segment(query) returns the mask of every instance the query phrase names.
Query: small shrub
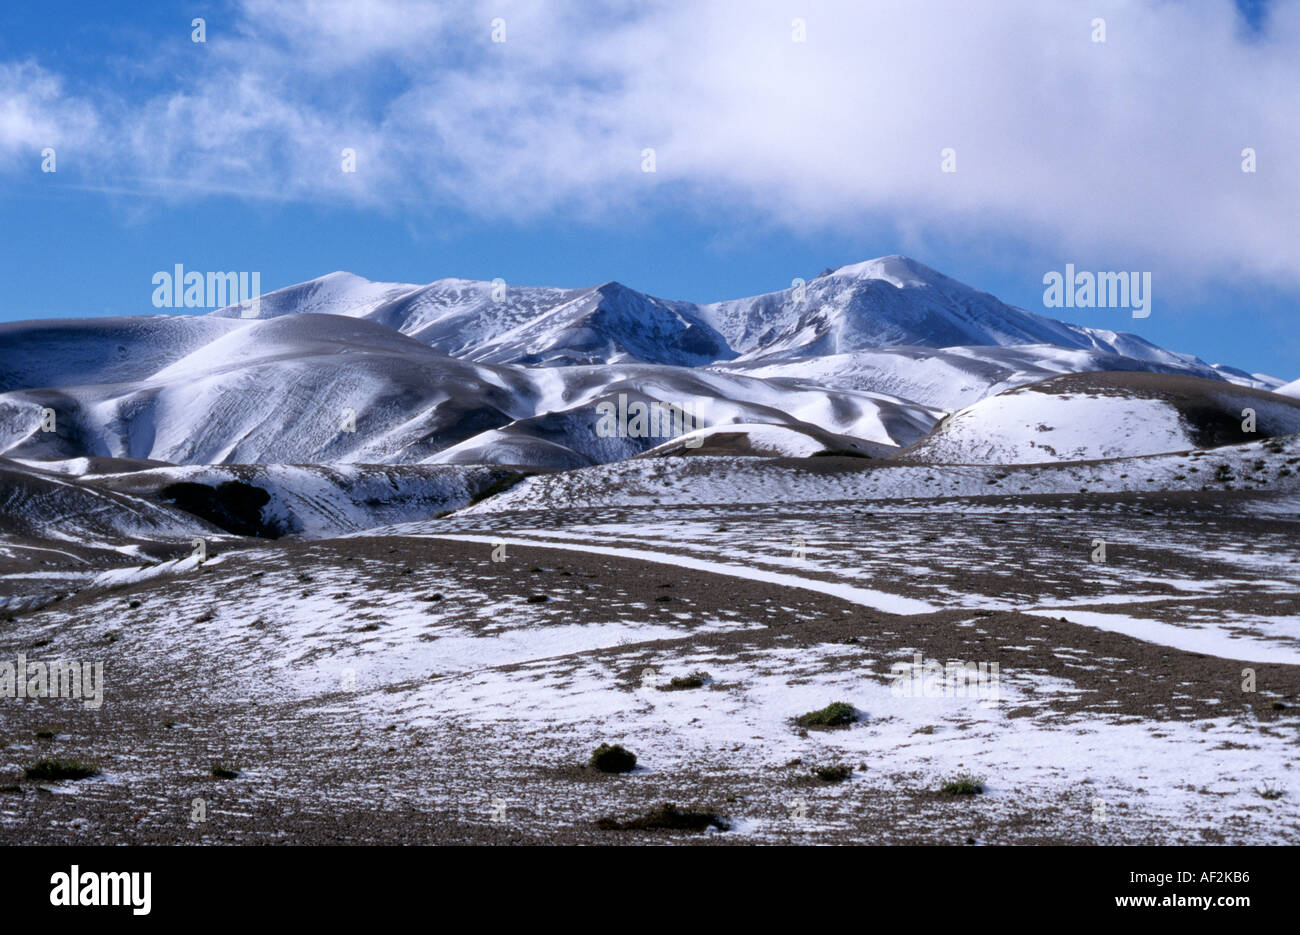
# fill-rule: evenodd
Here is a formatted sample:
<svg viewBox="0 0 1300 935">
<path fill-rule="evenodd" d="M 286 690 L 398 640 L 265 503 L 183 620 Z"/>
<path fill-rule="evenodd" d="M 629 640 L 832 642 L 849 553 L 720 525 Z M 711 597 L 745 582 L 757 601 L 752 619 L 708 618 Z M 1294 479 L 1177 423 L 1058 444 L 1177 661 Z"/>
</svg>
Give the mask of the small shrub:
<svg viewBox="0 0 1300 935">
<path fill-rule="evenodd" d="M 59 728 L 46 728 L 35 731 L 35 737 L 39 739 L 46 740 L 54 739 L 59 736 L 60 732 Z"/>
<path fill-rule="evenodd" d="M 216 778 L 225 779 L 234 779 L 239 777 L 240 771 L 236 768 L 232 766 L 224 764 L 215 764 L 211 770 L 211 775 Z"/>
<path fill-rule="evenodd" d="M 948 795 L 975 795 L 983 793 L 984 789 L 985 778 L 968 773 L 954 775 L 943 782 L 939 791 Z"/>
<path fill-rule="evenodd" d="M 796 722 L 799 726 L 829 728 L 846 726 L 856 721 L 858 716 L 856 710 L 849 704 L 842 702 L 835 702 L 822 709 L 806 713 L 797 718 Z"/>
<path fill-rule="evenodd" d="M 1276 800 L 1281 798 L 1286 793 L 1283 789 L 1269 785 L 1265 785 L 1256 789 L 1257 794 L 1262 798 L 1269 800 Z"/>
<path fill-rule="evenodd" d="M 707 672 L 697 672 L 686 676 L 678 676 L 673 678 L 665 685 L 659 686 L 660 691 L 674 691 L 696 689 L 704 686 L 709 677 Z"/>
<path fill-rule="evenodd" d="M 613 773 L 631 772 L 635 767 L 637 760 L 635 755 L 621 746 L 602 743 L 592 754 L 589 761 L 590 766 L 602 772 Z"/>
<path fill-rule="evenodd" d="M 852 767 L 844 764 L 835 764 L 835 765 L 815 767 L 812 771 L 812 775 L 817 779 L 824 782 L 835 783 L 846 781 L 851 777 L 853 771 Z"/>
<path fill-rule="evenodd" d="M 725 819 L 715 813 L 694 809 L 680 809 L 672 803 L 664 803 L 646 814 L 626 821 L 621 821 L 611 818 L 602 818 L 597 821 L 597 826 L 603 830 L 673 830 L 693 832 L 701 832 L 710 827 L 714 827 L 721 831 L 727 831 L 731 825 Z"/>
<path fill-rule="evenodd" d="M 78 780 L 99 775 L 100 769 L 95 765 L 74 760 L 68 760 L 56 758 L 50 758 L 41 760 L 25 769 L 25 776 L 30 779 L 47 781 L 70 780 Z"/>
</svg>

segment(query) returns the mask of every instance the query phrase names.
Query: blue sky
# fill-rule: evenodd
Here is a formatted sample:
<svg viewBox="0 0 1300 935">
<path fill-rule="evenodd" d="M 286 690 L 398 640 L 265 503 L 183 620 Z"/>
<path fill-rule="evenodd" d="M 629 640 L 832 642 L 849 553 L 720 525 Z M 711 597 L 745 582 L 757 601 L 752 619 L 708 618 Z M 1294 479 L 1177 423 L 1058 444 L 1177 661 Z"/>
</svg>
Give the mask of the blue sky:
<svg viewBox="0 0 1300 935">
<path fill-rule="evenodd" d="M 902 252 L 1016 305 L 1097 327 L 1133 331 L 1169 348 L 1289 379 L 1300 377 L 1300 341 L 1293 320 L 1300 293 L 1300 178 L 1295 114 L 1300 111 L 1300 17 L 1292 6 L 1246 2 L 881 3 L 783 2 L 612 5 L 606 17 L 564 2 L 342 4 L 323 0 L 251 0 L 235 3 L 45 3 L 38 14 L 9 4 L 0 10 L 0 186 L 7 243 L 0 253 L 1 319 L 151 313 L 152 275 L 161 269 L 258 270 L 266 291 L 342 268 L 373 279 L 423 282 L 446 276 L 577 287 L 614 279 L 655 295 L 709 302 L 788 287 L 792 278 L 883 254 Z M 1139 321 L 1122 309 L 1044 310 L 1042 276 L 1069 263 L 1080 269 L 1152 271 L 1153 314 Z M 955 148 L 957 172 L 940 172 L 940 149 Z M 191 41 L 192 17 L 206 18 L 206 43 Z M 44 147 L 56 148 L 57 172 L 40 172 Z M 342 148 L 357 151 L 357 172 L 340 171 Z M 1257 150 L 1257 172 L 1242 173 L 1240 151 Z M 492 19 L 504 18 L 506 42 L 491 42 Z M 656 172 L 642 172 L 644 148 L 655 148 Z M 1106 42 L 1095 42 L 1095 18 L 1105 18 Z M 793 41 L 794 20 L 805 22 L 806 42 Z"/>
</svg>

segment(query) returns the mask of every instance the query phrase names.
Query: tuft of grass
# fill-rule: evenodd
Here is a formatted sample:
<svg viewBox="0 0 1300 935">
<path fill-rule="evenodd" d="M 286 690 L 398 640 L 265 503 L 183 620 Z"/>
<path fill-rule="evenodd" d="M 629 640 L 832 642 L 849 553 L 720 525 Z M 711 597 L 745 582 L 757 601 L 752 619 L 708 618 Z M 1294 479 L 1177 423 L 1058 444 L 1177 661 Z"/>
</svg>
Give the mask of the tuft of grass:
<svg viewBox="0 0 1300 935">
<path fill-rule="evenodd" d="M 811 771 L 814 778 L 824 782 L 835 783 L 846 781 L 851 777 L 853 770 L 851 766 L 843 764 L 815 767 Z"/>
<path fill-rule="evenodd" d="M 526 603 L 531 604 L 539 604 L 549 602 L 549 596 L 541 594 L 535 594 L 530 596 L 526 599 Z"/>
<path fill-rule="evenodd" d="M 61 731 L 60 729 L 51 727 L 38 730 L 34 733 L 37 739 L 48 740 L 54 739 L 60 735 Z"/>
<path fill-rule="evenodd" d="M 100 770 L 96 765 L 74 760 L 55 758 L 46 758 L 38 761 L 25 769 L 25 778 L 44 781 L 77 780 L 92 777 L 100 774 Z"/>
<path fill-rule="evenodd" d="M 240 771 L 236 768 L 227 764 L 214 764 L 211 770 L 211 775 L 216 778 L 225 779 L 234 779 L 239 777 Z"/>
<path fill-rule="evenodd" d="M 704 686 L 710 677 L 707 672 L 700 671 L 684 676 L 678 676 L 671 679 L 667 684 L 659 686 L 660 691 L 674 691 L 696 689 Z"/>
<path fill-rule="evenodd" d="M 1260 797 L 1267 800 L 1278 800 L 1286 794 L 1284 789 L 1266 784 L 1255 790 Z"/>
<path fill-rule="evenodd" d="M 610 773 L 621 773 L 633 771 L 637 760 L 636 755 L 621 746 L 602 743 L 592 754 L 589 761 L 590 766 L 600 771 Z"/>
<path fill-rule="evenodd" d="M 973 795 L 982 794 L 984 790 L 985 777 L 967 773 L 961 773 L 950 777 L 944 781 L 940 788 L 940 792 L 949 795 Z"/>
<path fill-rule="evenodd" d="M 830 728 L 847 726 L 858 719 L 858 713 L 850 704 L 843 702 L 833 702 L 824 708 L 806 713 L 796 718 L 796 723 L 802 727 L 811 727 Z"/>
<path fill-rule="evenodd" d="M 701 832 L 713 826 L 720 831 L 727 831 L 731 826 L 726 819 L 712 812 L 690 808 L 682 809 L 671 803 L 664 803 L 644 815 L 624 821 L 611 818 L 602 818 L 597 821 L 597 827 L 603 830 L 663 830 Z"/>
</svg>

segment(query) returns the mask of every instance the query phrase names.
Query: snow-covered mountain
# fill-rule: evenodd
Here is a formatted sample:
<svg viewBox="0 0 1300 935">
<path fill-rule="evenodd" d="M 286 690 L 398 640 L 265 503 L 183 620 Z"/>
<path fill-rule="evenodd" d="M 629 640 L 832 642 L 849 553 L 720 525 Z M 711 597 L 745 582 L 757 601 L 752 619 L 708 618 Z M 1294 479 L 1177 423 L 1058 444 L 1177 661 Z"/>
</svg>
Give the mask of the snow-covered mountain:
<svg viewBox="0 0 1300 935">
<path fill-rule="evenodd" d="M 905 257 L 892 256 L 827 271 L 801 289 L 706 305 L 655 298 L 612 282 L 585 289 L 532 288 L 450 278 L 425 285 L 372 282 L 340 272 L 264 295 L 251 319 L 238 306 L 204 315 L 46 321 L 0 324 L 0 454 L 25 459 L 125 458 L 186 465 L 259 463 L 486 464 L 572 469 L 657 452 L 694 451 L 661 435 L 601 431 L 601 408 L 672 406 L 688 409 L 702 450 L 765 454 L 835 449 L 883 457 L 922 440 L 948 413 L 1052 376 L 1097 371 L 1149 373 L 1262 388 L 1282 381 L 1164 350 L 1138 337 L 1061 323 L 1002 303 Z M 1008 426 L 965 415 L 946 424 L 997 433 Z"/>
<path fill-rule="evenodd" d="M 1150 364 L 1209 378 L 1250 381 L 1251 375 L 1227 367 L 1222 374 L 1195 357 L 1165 350 L 1135 335 L 1068 324 L 1011 306 L 905 257 L 892 255 L 827 271 L 804 286 L 758 296 L 703 305 L 653 297 L 614 282 L 576 290 L 513 286 L 447 278 L 424 286 L 372 282 L 341 272 L 264 295 L 259 318 L 301 313 L 331 314 L 372 320 L 459 358 L 495 363 L 546 364 L 592 364 L 631 361 L 691 366 L 714 362 L 825 357 L 881 348 L 1048 345 Z M 236 306 L 213 312 L 210 317 L 238 319 L 244 312 Z"/>
<path fill-rule="evenodd" d="M 854 390 L 830 390 L 737 374 L 659 365 L 613 363 L 600 366 L 525 367 L 458 360 L 372 321 L 313 312 L 245 322 L 201 344 L 189 333 L 180 345 L 196 348 L 183 355 L 155 353 L 148 364 L 128 363 L 103 349 L 122 340 L 123 325 L 87 320 L 84 330 L 91 370 L 84 378 L 107 377 L 111 382 L 32 387 L 0 394 L 0 452 L 22 459 L 64 459 L 85 456 L 144 459 L 180 464 L 286 463 L 514 463 L 568 468 L 629 457 L 665 441 L 653 430 L 645 437 L 608 436 L 598 431 L 601 402 L 658 402 L 684 407 L 694 415 L 690 426 L 755 422 L 813 428 L 886 446 L 906 445 L 924 435 L 943 412 L 881 394 Z M 44 431 L 43 413 L 55 411 L 54 431 Z M 30 343 L 20 329 L 10 329 L 16 345 Z M 203 319 L 190 319 L 196 329 L 211 329 Z M 158 331 L 144 328 L 145 343 Z"/>
<path fill-rule="evenodd" d="M 1071 325 L 1019 309 L 943 275 L 910 258 L 895 255 L 846 266 L 817 277 L 802 287 L 749 298 L 704 305 L 702 314 L 727 338 L 730 346 L 746 359 L 821 356 L 897 346 L 940 347 L 1043 344 L 1105 352 L 1133 359 L 1178 366 L 1192 364 L 1196 359 L 1161 349 L 1134 335 Z"/>
<path fill-rule="evenodd" d="M 536 365 L 592 364 L 631 361 L 691 366 L 734 357 L 724 338 L 702 320 L 694 304 L 656 299 L 615 282 L 574 290 L 538 287 L 514 287 L 486 282 L 446 278 L 424 286 L 373 282 L 338 272 L 265 295 L 260 302 L 259 319 L 306 313 L 342 315 L 378 323 L 451 355 L 474 361 Z M 209 317 L 241 319 L 243 311 L 237 306 L 215 311 Z"/>
</svg>

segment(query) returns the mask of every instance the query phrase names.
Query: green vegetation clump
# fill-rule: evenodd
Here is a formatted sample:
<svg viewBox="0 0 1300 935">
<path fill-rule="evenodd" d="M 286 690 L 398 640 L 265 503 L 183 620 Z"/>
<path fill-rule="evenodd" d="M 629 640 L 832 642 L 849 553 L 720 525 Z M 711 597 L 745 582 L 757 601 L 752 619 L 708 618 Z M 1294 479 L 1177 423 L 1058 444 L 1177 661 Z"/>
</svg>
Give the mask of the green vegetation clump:
<svg viewBox="0 0 1300 935">
<path fill-rule="evenodd" d="M 92 777 L 100 774 L 100 769 L 95 765 L 74 760 L 68 760 L 56 758 L 41 759 L 25 769 L 26 778 L 43 781 L 74 780 Z"/>
<path fill-rule="evenodd" d="M 811 727 L 830 728 L 847 726 L 857 720 L 858 716 L 856 710 L 846 702 L 834 702 L 822 709 L 803 714 L 796 719 L 796 723 L 802 727 Z"/>
<path fill-rule="evenodd" d="M 975 795 L 983 793 L 984 789 L 985 778 L 968 773 L 961 773 L 953 776 L 944 781 L 940 788 L 940 792 L 950 795 Z"/>
<path fill-rule="evenodd" d="M 673 677 L 666 685 L 659 686 L 660 691 L 674 691 L 696 689 L 704 686 L 709 678 L 708 673 L 700 671 L 684 676 Z"/>
<path fill-rule="evenodd" d="M 610 773 L 622 773 L 632 771 L 635 767 L 637 760 L 635 755 L 621 746 L 602 743 L 592 754 L 589 761 L 590 766 L 600 771 Z"/>
<path fill-rule="evenodd" d="M 602 818 L 597 821 L 597 827 L 603 830 L 666 830 L 696 832 L 701 832 L 712 826 L 721 831 L 727 831 L 730 826 L 726 819 L 712 812 L 688 808 L 680 809 L 672 803 L 664 803 L 642 816 L 625 821 L 621 821 L 611 818 Z"/>
</svg>

